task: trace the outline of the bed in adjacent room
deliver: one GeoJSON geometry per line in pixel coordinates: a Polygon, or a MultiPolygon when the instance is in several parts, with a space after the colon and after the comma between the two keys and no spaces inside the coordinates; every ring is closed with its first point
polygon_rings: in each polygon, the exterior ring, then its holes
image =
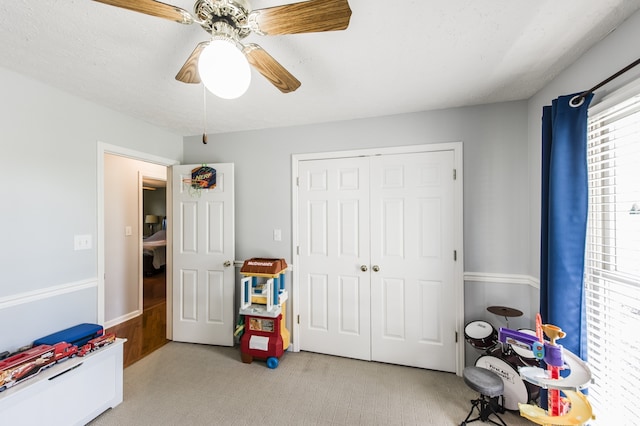
{"type": "Polygon", "coordinates": [[[163,229],[143,240],[143,268],[145,275],[152,275],[162,269],[166,262],[166,230],[163,229]]]}

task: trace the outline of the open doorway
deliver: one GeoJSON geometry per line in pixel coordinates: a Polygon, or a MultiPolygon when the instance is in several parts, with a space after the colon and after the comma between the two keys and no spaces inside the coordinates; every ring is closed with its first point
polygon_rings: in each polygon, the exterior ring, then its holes
{"type": "Polygon", "coordinates": [[[167,300],[166,294],[167,226],[167,208],[166,179],[157,179],[152,177],[142,176],[142,216],[143,220],[142,257],[142,302],[143,308],[140,359],[167,343],[166,334],[167,300]]]}
{"type": "Polygon", "coordinates": [[[167,195],[166,190],[167,166],[121,155],[104,152],[104,195],[103,199],[104,255],[104,319],[103,323],[106,330],[128,340],[124,348],[124,365],[128,366],[167,343],[167,258],[166,254],[167,246],[166,232],[167,224],[167,195]]]}
{"type": "Polygon", "coordinates": [[[142,215],[143,221],[142,240],[143,248],[142,253],[143,283],[142,287],[143,309],[147,310],[166,301],[166,261],[167,257],[166,248],[167,234],[166,211],[167,207],[166,186],[166,180],[157,179],[143,176],[142,185],[142,215]]]}

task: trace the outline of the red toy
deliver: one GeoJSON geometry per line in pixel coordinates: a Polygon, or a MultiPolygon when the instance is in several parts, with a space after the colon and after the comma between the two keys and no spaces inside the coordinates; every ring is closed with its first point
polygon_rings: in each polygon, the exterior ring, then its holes
{"type": "Polygon", "coordinates": [[[61,342],[54,345],[55,355],[54,354],[55,362],[58,363],[71,358],[75,357],[78,353],[78,347],[69,343],[65,342],[61,342]]]}
{"type": "Polygon", "coordinates": [[[244,363],[251,363],[254,357],[260,359],[266,359],[268,368],[275,368],[280,364],[278,360],[284,352],[281,331],[281,324],[282,316],[281,314],[274,318],[270,318],[262,316],[257,316],[245,315],[245,329],[240,341],[241,347],[241,358],[244,363]]]}
{"type": "Polygon", "coordinates": [[[285,287],[285,274],[287,267],[285,259],[253,258],[245,261],[240,273],[245,276],[241,281],[241,299],[240,314],[243,318],[243,324],[237,329],[236,334],[243,331],[240,341],[241,346],[242,362],[251,363],[254,357],[260,359],[266,359],[268,368],[277,368],[281,356],[288,348],[290,335],[286,327],[286,302],[289,297],[285,287]]]}
{"type": "Polygon", "coordinates": [[[116,338],[115,334],[110,333],[108,334],[99,336],[90,340],[79,349],[78,346],[65,342],[54,343],[54,345],[42,344],[18,353],[0,361],[0,392],[5,390],[31,377],[34,377],[45,369],[55,364],[76,356],[84,356],[90,353],[114,342],[116,338]]]}
{"type": "Polygon", "coordinates": [[[108,333],[90,340],[89,340],[87,344],[83,345],[81,349],[78,352],[78,356],[85,356],[90,353],[110,344],[114,342],[117,336],[113,333],[108,333]]]}
{"type": "Polygon", "coordinates": [[[14,355],[0,362],[0,392],[11,387],[20,382],[36,375],[56,362],[55,355],[55,347],[48,345],[40,345],[14,355]]]}

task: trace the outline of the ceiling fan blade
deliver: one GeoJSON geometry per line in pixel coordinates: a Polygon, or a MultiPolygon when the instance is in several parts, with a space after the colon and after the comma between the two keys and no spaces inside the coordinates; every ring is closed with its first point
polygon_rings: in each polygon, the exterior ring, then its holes
{"type": "Polygon", "coordinates": [[[266,78],[283,93],[288,93],[294,91],[302,85],[298,80],[269,54],[257,44],[250,43],[244,47],[243,52],[251,65],[255,68],[266,78]]]}
{"type": "Polygon", "coordinates": [[[176,80],[186,83],[193,84],[197,84],[201,82],[198,71],[198,60],[200,55],[202,51],[210,42],[202,42],[198,44],[184,64],[175,77],[176,80]]]}
{"type": "Polygon", "coordinates": [[[263,35],[277,35],[328,31],[343,30],[348,27],[352,12],[347,0],[312,0],[251,11],[249,22],[252,30],[263,35]]]}
{"type": "Polygon", "coordinates": [[[187,11],[178,7],[153,0],[93,0],[97,2],[130,10],[153,16],[171,20],[184,24],[191,24],[196,21],[193,16],[187,11]]]}

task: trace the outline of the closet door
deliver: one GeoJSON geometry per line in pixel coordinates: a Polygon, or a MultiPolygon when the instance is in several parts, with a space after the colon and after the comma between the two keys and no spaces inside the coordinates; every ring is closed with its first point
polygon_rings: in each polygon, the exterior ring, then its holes
{"type": "Polygon", "coordinates": [[[300,257],[299,288],[301,349],[310,351],[366,360],[370,360],[370,296],[369,251],[369,158],[349,158],[341,159],[302,161],[299,165],[299,243],[300,257]]]}
{"type": "Polygon", "coordinates": [[[372,360],[452,372],[456,372],[456,320],[454,244],[454,154],[451,150],[427,153],[388,155],[371,158],[371,306],[372,360]]]}
{"type": "Polygon", "coordinates": [[[299,277],[299,326],[301,350],[452,372],[456,372],[457,346],[455,341],[458,304],[456,297],[455,228],[454,150],[445,150],[406,154],[389,154],[350,158],[300,161],[298,169],[299,277]]]}

